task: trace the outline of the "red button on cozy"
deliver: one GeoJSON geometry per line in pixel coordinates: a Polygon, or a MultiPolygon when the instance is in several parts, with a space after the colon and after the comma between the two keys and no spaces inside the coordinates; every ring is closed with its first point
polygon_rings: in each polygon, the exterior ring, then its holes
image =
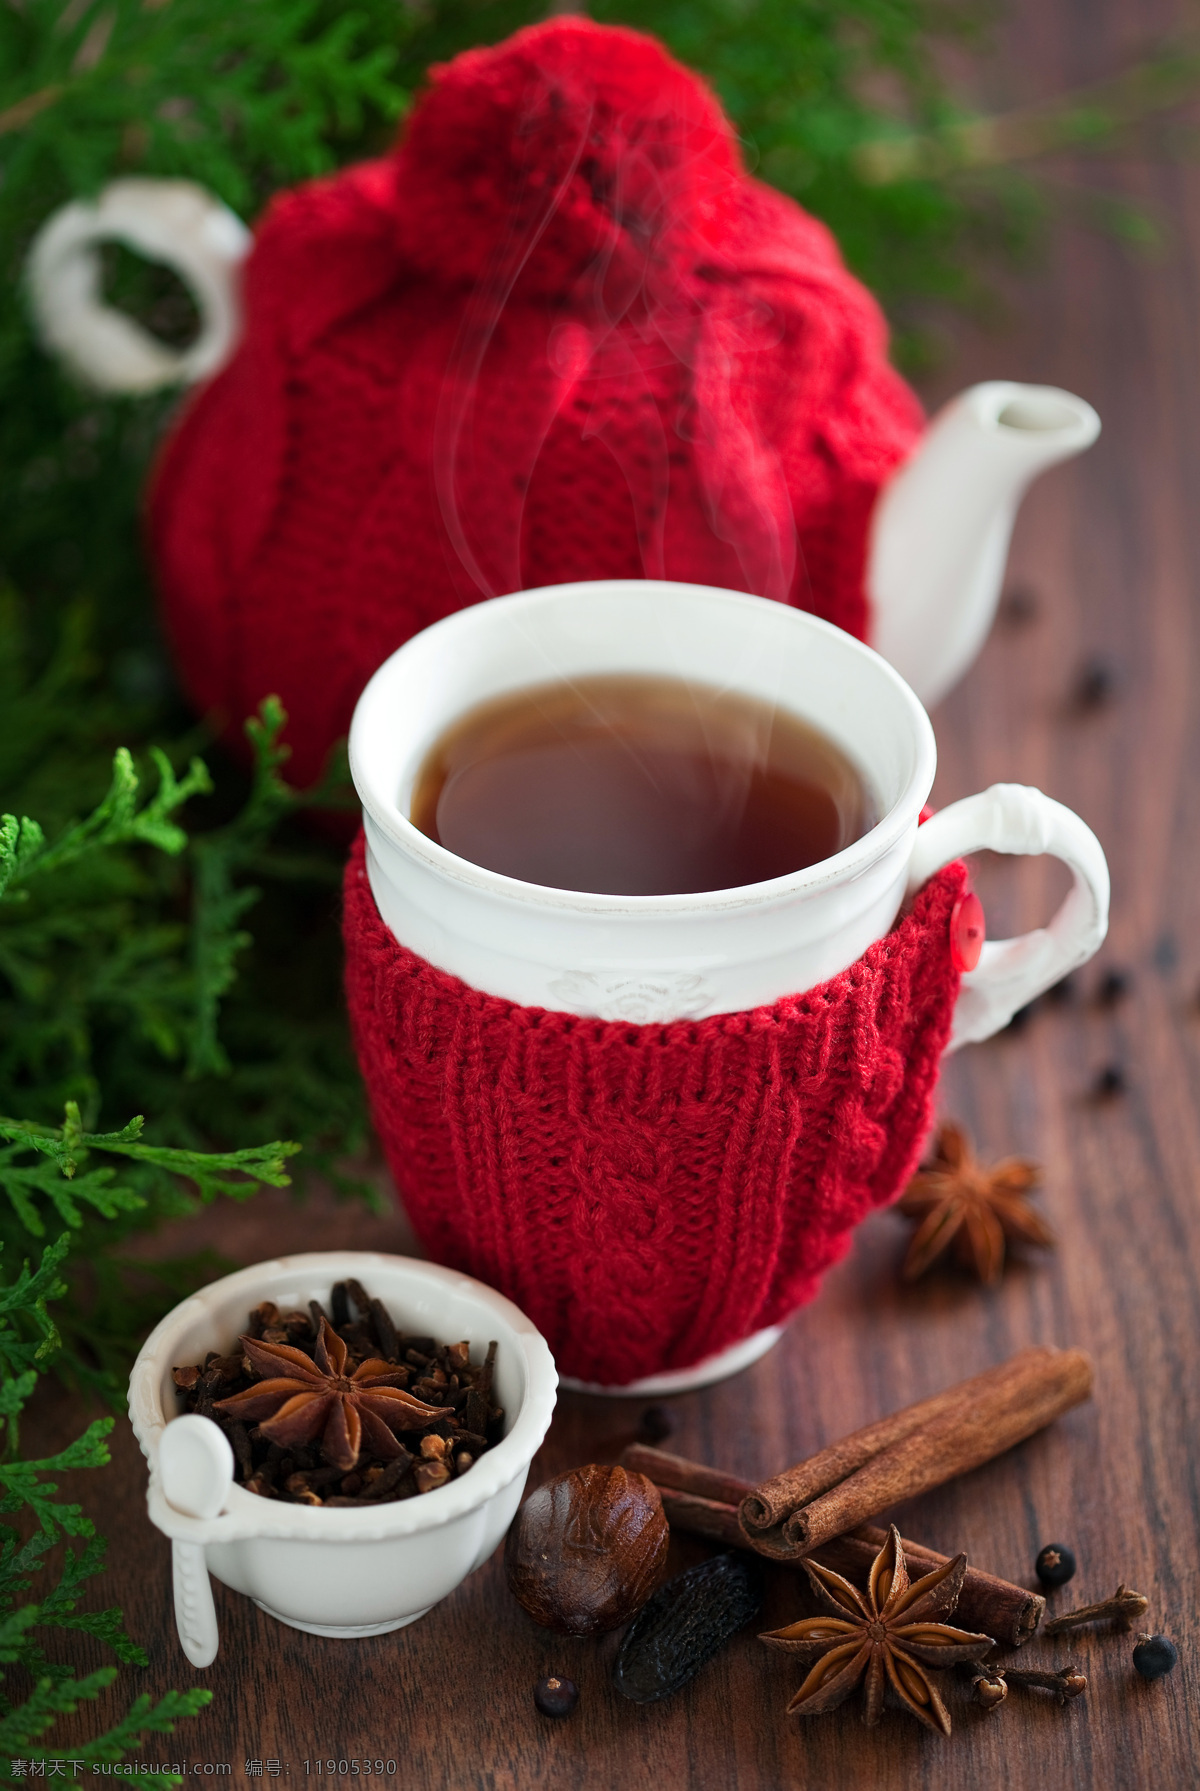
{"type": "Polygon", "coordinates": [[[973,971],[978,964],[986,935],[986,922],[981,902],[976,894],[967,891],[955,904],[950,919],[950,939],[953,964],[959,972],[973,971]]]}

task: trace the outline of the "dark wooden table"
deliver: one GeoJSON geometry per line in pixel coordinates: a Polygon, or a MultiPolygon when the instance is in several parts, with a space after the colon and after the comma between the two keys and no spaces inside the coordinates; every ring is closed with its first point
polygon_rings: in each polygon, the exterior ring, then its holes
{"type": "MultiPolygon", "coordinates": [[[[222,1650],[212,1670],[197,1676],[178,1652],[172,1621],[168,1544],[147,1523],[142,1463],[125,1425],[117,1428],[112,1469],[80,1487],[112,1545],[103,1601],[120,1603],[153,1659],[136,1689],[209,1684],[212,1708],[143,1757],[227,1764],[240,1785],[251,1761],[279,1761],[296,1791],[319,1761],[394,1757],[400,1786],[571,1791],[650,1783],[664,1791],[819,1787],[1190,1786],[1200,1783],[1197,1538],[1200,1407],[1200,763],[1196,623],[1200,557],[1200,170],[1147,160],[1115,170],[1126,196],[1153,208],[1168,232],[1157,256],[1141,258],[1074,224],[1063,224],[1043,266],[1017,288],[1008,325],[987,335],[968,332],[927,398],[991,375],[1057,383],[1089,397],[1105,421],[1098,447],[1036,487],[1019,520],[1009,579],[1037,598],[1031,618],[999,624],[974,670],[935,716],[941,759],[935,798],[941,803],[1002,779],[1034,783],[1078,810],[1100,834],[1113,870],[1111,938],[1070,999],[946,1064],[941,1107],[970,1126],[984,1154],[1029,1153],[1045,1166],[1043,1205],[1062,1237],[1056,1255],[1013,1267],[993,1292],[946,1273],[905,1288],[896,1273],[907,1228],[888,1213],[875,1217],[773,1354],[734,1382],[673,1401],[675,1449],[754,1477],[776,1470],[853,1427],[1037,1341],[1086,1346],[1096,1361],[1096,1399],[1008,1456],[903,1510],[905,1532],[1012,1578],[1028,1579],[1040,1544],[1063,1539],[1077,1548],[1079,1601],[1107,1594],[1122,1578],[1149,1595],[1151,1624],[1177,1639],[1181,1668],[1157,1685],[1134,1676],[1128,1636],[1084,1633],[1071,1647],[1034,1642],[1027,1658],[1079,1657],[1091,1681],[1086,1699],[1065,1709],[1030,1695],[987,1717],[957,1699],[953,1739],[943,1742],[894,1712],[868,1732],[854,1707],[804,1723],[784,1719],[797,1670],[746,1634],[664,1707],[629,1706],[607,1680],[616,1643],[561,1642],[534,1627],[508,1597],[498,1556],[414,1628],[351,1645],[291,1632],[217,1585],[222,1650]],[[551,1669],[575,1677],[583,1694],[575,1717],[556,1726],[533,1713],[531,1685],[551,1669]],[[1112,700],[1082,711],[1070,699],[1079,668],[1094,659],[1114,674],[1112,700]],[[1112,1007],[1096,1001],[1101,975],[1113,966],[1128,972],[1128,995],[1112,1007]],[[1119,1068],[1125,1091],[1101,1102],[1088,1091],[1107,1065],[1119,1068]]],[[[996,66],[994,100],[1103,77],[1168,13],[1110,0],[1019,5],[996,66]]],[[[320,1204],[299,1210],[274,1197],[220,1220],[222,1249],[242,1261],[328,1244],[405,1248],[403,1225],[320,1204]]],[[[614,1454],[631,1435],[638,1405],[565,1394],[532,1478],[614,1454]]],[[[993,935],[1038,923],[1059,897],[1054,866],[981,867],[993,935]]],[[[774,1571],[767,1616],[782,1622],[799,1607],[793,1575],[774,1571]]],[[[51,1399],[37,1426],[48,1437],[79,1418],[51,1399]]],[[[93,1732],[104,1703],[76,1719],[93,1732]]],[[[680,1564],[700,1551],[676,1544],[680,1564]]]]}

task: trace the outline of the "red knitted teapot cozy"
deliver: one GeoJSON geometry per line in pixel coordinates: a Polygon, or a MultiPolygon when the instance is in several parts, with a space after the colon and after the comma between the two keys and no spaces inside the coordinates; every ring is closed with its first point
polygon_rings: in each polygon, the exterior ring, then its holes
{"type": "Polygon", "coordinates": [[[711,92],[645,35],[561,17],[437,69],[392,154],[281,196],[265,213],[245,273],[245,334],[231,362],[187,404],[160,458],[150,497],[151,539],[169,634],[191,699],[236,727],[269,691],[284,698],[298,782],[312,782],[373,669],[418,629],[485,595],[602,576],[662,577],[738,589],[796,603],[865,638],[864,561],[869,514],[883,480],[911,448],[921,423],[917,401],[885,360],[885,328],[874,301],[844,269],[829,233],[793,203],[744,174],[735,137],[711,92]]]}

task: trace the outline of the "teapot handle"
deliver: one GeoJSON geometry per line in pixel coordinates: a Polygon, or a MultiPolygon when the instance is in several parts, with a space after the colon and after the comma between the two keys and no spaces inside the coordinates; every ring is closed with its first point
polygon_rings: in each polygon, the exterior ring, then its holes
{"type": "Polygon", "coordinates": [[[241,330],[240,269],[252,237],[239,218],[205,189],[189,181],[130,178],[110,183],[94,202],[74,201],[60,208],[44,223],[30,247],[26,270],[34,321],[44,346],[94,389],[111,394],[146,393],[172,384],[196,382],[217,370],[233,350],[241,330]],[[103,302],[98,244],[114,239],[172,268],[193,293],[202,323],[196,341],[184,351],[172,350],[126,314],[103,302]]]}
{"type": "Polygon", "coordinates": [[[971,852],[987,849],[1008,854],[1037,855],[1050,853],[1062,859],[1073,872],[1073,884],[1049,925],[1011,939],[984,943],[976,967],[963,973],[948,1050],[990,1037],[1008,1023],[1016,1011],[1095,954],[1107,931],[1110,883],[1106,859],[1096,836],[1076,814],[1033,787],[997,783],[986,791],[953,803],[920,826],[907,880],[910,896],[942,866],[971,852]]]}

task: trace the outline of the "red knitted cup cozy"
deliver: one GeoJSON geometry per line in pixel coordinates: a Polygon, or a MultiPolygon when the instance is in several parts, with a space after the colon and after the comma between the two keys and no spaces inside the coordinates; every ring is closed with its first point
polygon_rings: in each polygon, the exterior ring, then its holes
{"type": "Polygon", "coordinates": [[[850,968],[816,989],[755,1010],[663,1025],[606,1022],[516,1005],[470,988],[399,945],[379,916],[367,879],[361,835],[346,870],[344,921],[349,1009],[374,1119],[412,1223],[434,1259],[475,1275],[515,1300],[544,1333],[563,1374],[612,1386],[691,1365],[788,1316],[815,1292],[822,1272],[845,1252],[855,1223],[899,1194],[919,1158],[960,981],[948,942],[951,911],[967,880],[963,864],[948,865],[921,891],[910,913],[850,968]]]}
{"type": "Polygon", "coordinates": [[[393,154],[278,197],[261,220],[245,273],[245,334],[231,363],[186,405],[160,460],[149,504],[152,545],[169,634],[192,701],[237,726],[269,691],[289,710],[294,778],[310,784],[372,671],[419,628],[483,597],[579,579],[644,576],[713,585],[787,600],[867,637],[864,566],[869,515],[882,482],[911,449],[922,422],[916,399],[886,361],[885,325],[871,296],[845,271],[830,234],[789,200],[745,175],[735,136],[711,92],[649,37],[560,17],[436,69],[393,154]]]}

